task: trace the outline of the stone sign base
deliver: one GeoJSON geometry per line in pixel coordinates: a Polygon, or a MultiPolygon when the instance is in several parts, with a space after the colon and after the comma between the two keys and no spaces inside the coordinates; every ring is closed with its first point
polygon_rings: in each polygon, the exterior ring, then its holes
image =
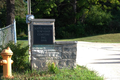
{"type": "Polygon", "coordinates": [[[34,45],[32,46],[32,50],[31,61],[32,69],[37,69],[38,71],[38,69],[42,70],[46,70],[48,65],[46,64],[54,62],[56,65],[57,66],[61,69],[62,68],[72,68],[76,66],[76,62],[77,50],[77,42],[75,41],[63,41],[59,42],[60,41],[54,43],[56,44],[53,45],[34,45]]]}

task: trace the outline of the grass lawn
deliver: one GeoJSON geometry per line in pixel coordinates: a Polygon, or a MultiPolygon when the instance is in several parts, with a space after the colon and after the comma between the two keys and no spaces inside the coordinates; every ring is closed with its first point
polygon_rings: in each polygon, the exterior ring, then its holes
{"type": "Polygon", "coordinates": [[[23,44],[25,45],[23,46],[27,46],[28,44],[28,40],[17,40],[18,43],[23,44]]]}
{"type": "MultiPolygon", "coordinates": [[[[55,41],[84,41],[93,42],[97,42],[110,43],[120,43],[120,33],[114,33],[110,34],[105,34],[93,36],[85,37],[80,38],[68,39],[58,39],[55,41]]],[[[20,40],[24,40],[28,38],[26,37],[20,38],[19,36],[18,41],[20,40]]],[[[25,43],[27,42],[25,41],[24,41],[25,43]]]]}
{"type": "Polygon", "coordinates": [[[80,38],[68,39],[59,39],[56,41],[84,41],[93,42],[97,42],[110,43],[120,43],[120,33],[114,33],[110,34],[106,34],[93,36],[85,37],[80,38]]]}
{"type": "MultiPolygon", "coordinates": [[[[89,71],[86,67],[78,66],[76,68],[72,69],[58,69],[58,72],[57,73],[53,73],[49,71],[39,72],[41,71],[33,71],[31,72],[32,71],[17,72],[13,72],[14,80],[103,80],[103,78],[96,75],[97,74],[93,71],[89,71]]],[[[4,79],[2,80],[6,80],[8,79],[4,79]]]]}

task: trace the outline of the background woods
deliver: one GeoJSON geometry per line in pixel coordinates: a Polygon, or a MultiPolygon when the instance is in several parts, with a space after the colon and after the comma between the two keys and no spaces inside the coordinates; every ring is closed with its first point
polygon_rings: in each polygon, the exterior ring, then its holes
{"type": "MultiPolygon", "coordinates": [[[[71,38],[88,36],[95,35],[99,34],[112,33],[120,32],[120,14],[119,16],[120,10],[120,0],[31,0],[32,6],[31,11],[32,9],[32,14],[34,14],[35,18],[52,18],[56,19],[55,25],[56,29],[56,38],[71,38]]],[[[16,11],[11,12],[16,15],[15,16],[17,23],[17,33],[18,35],[23,34],[27,34],[27,25],[25,20],[25,16],[27,12],[27,1],[25,0],[15,0],[15,8],[16,9],[12,8],[16,11]]],[[[6,19],[8,15],[10,9],[8,9],[13,7],[8,7],[7,4],[11,4],[6,2],[9,1],[13,1],[11,0],[0,0],[0,27],[3,27],[7,25],[5,24],[9,24],[7,20],[6,19]]],[[[13,16],[15,15],[11,15],[9,16],[13,16]]]]}

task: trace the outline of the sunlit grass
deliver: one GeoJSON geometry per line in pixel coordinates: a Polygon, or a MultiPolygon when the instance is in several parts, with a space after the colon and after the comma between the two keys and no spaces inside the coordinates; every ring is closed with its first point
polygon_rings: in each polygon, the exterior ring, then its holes
{"type": "MultiPolygon", "coordinates": [[[[54,73],[47,71],[41,72],[37,70],[38,71],[32,71],[30,70],[22,72],[13,72],[14,80],[103,80],[103,77],[97,76],[97,74],[93,71],[88,70],[86,67],[80,66],[75,67],[77,68],[71,69],[60,69],[59,72],[55,73],[54,73]]],[[[8,79],[4,79],[2,80],[6,80],[8,79]]]]}
{"type": "Polygon", "coordinates": [[[68,39],[59,39],[55,41],[83,41],[94,42],[98,42],[111,43],[120,43],[120,33],[113,33],[111,34],[106,34],[93,36],[85,37],[80,38],[68,39]]]}
{"type": "MultiPolygon", "coordinates": [[[[87,42],[120,43],[120,33],[102,34],[101,35],[96,35],[96,36],[89,36],[90,37],[74,38],[74,39],[56,39],[56,41],[87,41],[87,42]]],[[[25,42],[25,44],[28,44],[28,41],[27,40],[26,41],[23,41],[22,39],[24,39],[24,38],[21,38],[21,40],[18,40],[18,42],[25,42]]],[[[27,37],[25,37],[25,39],[27,39],[27,37]]],[[[19,38],[20,39],[20,38],[19,38]]]]}

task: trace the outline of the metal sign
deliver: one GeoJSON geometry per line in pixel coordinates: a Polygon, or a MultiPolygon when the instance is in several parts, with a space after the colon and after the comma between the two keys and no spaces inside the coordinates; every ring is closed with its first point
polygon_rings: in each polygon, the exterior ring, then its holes
{"type": "Polygon", "coordinates": [[[53,25],[33,25],[33,45],[46,44],[53,44],[53,25]]]}

